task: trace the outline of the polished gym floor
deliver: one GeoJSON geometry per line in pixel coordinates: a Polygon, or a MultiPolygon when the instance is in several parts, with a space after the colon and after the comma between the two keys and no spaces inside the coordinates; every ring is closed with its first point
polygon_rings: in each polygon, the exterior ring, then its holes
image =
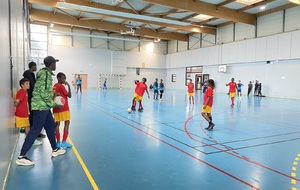
{"type": "Polygon", "coordinates": [[[106,92],[101,90],[89,90],[79,94],[74,93],[70,100],[71,120],[69,140],[74,146],[67,150],[66,154],[55,158],[51,158],[51,149],[47,138],[41,139],[44,144],[40,146],[33,146],[27,156],[35,161],[36,165],[28,167],[16,166],[15,160],[20,151],[25,136],[22,132],[17,143],[8,179],[7,190],[17,190],[21,189],[36,190],[90,190],[94,189],[109,190],[247,190],[255,189],[270,190],[295,190],[300,189],[300,165],[298,166],[300,155],[300,100],[292,100],[263,97],[244,96],[240,99],[236,99],[234,108],[230,106],[231,102],[227,94],[216,94],[213,109],[213,120],[216,125],[212,131],[206,131],[207,123],[200,114],[203,96],[200,92],[195,93],[195,104],[189,104],[186,91],[174,90],[166,90],[163,101],[154,101],[152,91],[149,100],[145,94],[143,100],[144,112],[126,113],[131,104],[134,90],[110,90],[106,92]]]}

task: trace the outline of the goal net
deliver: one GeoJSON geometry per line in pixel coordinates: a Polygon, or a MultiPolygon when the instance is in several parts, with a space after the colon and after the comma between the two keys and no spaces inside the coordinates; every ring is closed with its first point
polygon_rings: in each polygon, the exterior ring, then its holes
{"type": "Polygon", "coordinates": [[[100,74],[99,77],[99,85],[98,85],[100,89],[103,89],[103,85],[106,80],[106,85],[107,89],[121,89],[122,87],[122,77],[121,75],[111,74],[100,74]]]}

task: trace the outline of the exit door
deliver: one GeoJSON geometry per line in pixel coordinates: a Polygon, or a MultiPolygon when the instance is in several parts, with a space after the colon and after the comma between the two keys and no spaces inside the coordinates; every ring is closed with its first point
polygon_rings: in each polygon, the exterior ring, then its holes
{"type": "Polygon", "coordinates": [[[201,90],[202,88],[202,74],[196,74],[195,77],[195,90],[201,90]]]}

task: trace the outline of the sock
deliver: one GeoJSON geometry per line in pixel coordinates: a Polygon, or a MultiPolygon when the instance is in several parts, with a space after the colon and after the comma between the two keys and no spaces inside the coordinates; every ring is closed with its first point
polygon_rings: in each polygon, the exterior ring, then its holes
{"type": "Polygon", "coordinates": [[[60,142],[60,133],[56,133],[56,136],[57,142],[60,142]]]}
{"type": "Polygon", "coordinates": [[[139,108],[143,108],[142,105],[142,103],[140,101],[139,108]]]}
{"type": "Polygon", "coordinates": [[[212,116],[209,117],[209,118],[212,123],[212,116]]]}
{"type": "Polygon", "coordinates": [[[65,142],[68,137],[69,132],[68,131],[64,131],[63,138],[63,142],[65,142]]]}
{"type": "Polygon", "coordinates": [[[133,104],[133,108],[137,107],[136,106],[136,101],[134,101],[133,104]]]}
{"type": "Polygon", "coordinates": [[[234,104],[234,98],[230,99],[232,100],[232,104],[234,104]]]}
{"type": "Polygon", "coordinates": [[[210,120],[209,125],[212,125],[212,121],[211,122],[210,120]]]}

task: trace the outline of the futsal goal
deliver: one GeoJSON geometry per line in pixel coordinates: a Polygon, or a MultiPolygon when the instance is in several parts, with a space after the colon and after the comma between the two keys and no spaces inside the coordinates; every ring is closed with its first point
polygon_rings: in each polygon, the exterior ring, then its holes
{"type": "Polygon", "coordinates": [[[99,77],[99,86],[98,84],[99,89],[102,89],[103,87],[104,82],[106,81],[106,85],[108,89],[122,89],[122,75],[114,74],[100,74],[99,77]]]}

